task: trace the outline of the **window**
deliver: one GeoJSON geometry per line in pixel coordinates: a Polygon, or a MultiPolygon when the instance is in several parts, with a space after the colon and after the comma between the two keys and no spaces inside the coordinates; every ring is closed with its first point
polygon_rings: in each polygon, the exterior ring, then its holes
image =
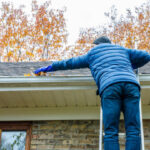
{"type": "Polygon", "coordinates": [[[31,123],[29,122],[0,122],[0,149],[3,150],[29,150],[30,146],[31,129],[31,123]]]}

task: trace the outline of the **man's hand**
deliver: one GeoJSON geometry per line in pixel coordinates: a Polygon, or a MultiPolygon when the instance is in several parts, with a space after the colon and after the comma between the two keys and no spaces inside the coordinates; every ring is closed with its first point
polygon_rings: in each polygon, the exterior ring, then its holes
{"type": "Polygon", "coordinates": [[[46,67],[39,68],[33,72],[38,75],[42,72],[47,73],[45,72],[50,72],[54,71],[52,67],[52,65],[50,65],[47,67],[46,67]]]}

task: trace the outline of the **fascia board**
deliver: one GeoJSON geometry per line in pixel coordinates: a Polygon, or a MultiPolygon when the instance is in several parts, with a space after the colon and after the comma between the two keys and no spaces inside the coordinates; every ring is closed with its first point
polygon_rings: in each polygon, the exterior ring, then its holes
{"type": "MultiPolygon", "coordinates": [[[[39,83],[43,82],[41,83],[50,82],[82,82],[80,81],[85,82],[94,82],[93,77],[91,76],[59,76],[43,77],[45,76],[41,77],[14,77],[4,76],[0,76],[0,83],[39,83]]],[[[140,75],[139,76],[140,81],[150,81],[150,74],[145,74],[147,75],[142,74],[140,75]]]]}
{"type": "MultiPolygon", "coordinates": [[[[43,91],[60,90],[68,90],[93,89],[97,89],[96,85],[92,77],[90,76],[55,76],[51,77],[0,77],[0,92],[7,91],[43,91]]],[[[140,75],[139,77],[141,85],[141,88],[150,88],[150,75],[140,75]]]]}
{"type": "Polygon", "coordinates": [[[87,77],[76,76],[64,77],[60,76],[62,77],[54,76],[56,77],[13,77],[9,78],[9,77],[0,78],[0,92],[17,91],[40,91],[63,90],[69,90],[92,89],[97,89],[96,86],[96,85],[92,77],[87,76],[87,77]]]}
{"type": "Polygon", "coordinates": [[[51,77],[0,77],[0,83],[42,83],[53,82],[57,83],[58,82],[82,82],[80,81],[85,82],[90,82],[94,81],[92,77],[90,76],[55,76],[51,77]]]}
{"type": "Polygon", "coordinates": [[[62,91],[69,90],[88,90],[92,89],[91,90],[95,89],[95,90],[97,89],[96,86],[65,86],[67,87],[63,86],[58,86],[60,87],[20,87],[16,88],[18,87],[14,87],[8,88],[10,87],[6,88],[7,87],[3,88],[0,88],[0,92],[7,92],[11,91],[9,92],[13,91],[11,92],[15,91],[19,91],[17,92],[22,91],[59,91],[64,90],[62,91]]]}
{"type": "Polygon", "coordinates": [[[99,107],[53,107],[55,108],[52,107],[48,108],[4,108],[0,109],[0,121],[11,121],[34,120],[81,120],[87,120],[91,119],[94,120],[99,118],[99,107]]]}
{"type": "MultiPolygon", "coordinates": [[[[100,108],[98,107],[94,107],[90,106],[92,107],[61,107],[55,108],[57,107],[43,108],[1,108],[0,111],[0,121],[24,121],[43,120],[99,120],[100,118],[100,108]]],[[[150,106],[146,105],[145,105],[141,108],[143,108],[143,119],[150,119],[150,106]]],[[[123,116],[121,112],[121,119],[123,119],[123,116]]]]}

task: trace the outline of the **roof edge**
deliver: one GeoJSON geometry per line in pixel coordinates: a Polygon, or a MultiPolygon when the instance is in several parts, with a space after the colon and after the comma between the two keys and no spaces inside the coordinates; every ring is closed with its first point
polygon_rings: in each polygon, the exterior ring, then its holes
{"type": "Polygon", "coordinates": [[[47,83],[52,82],[50,83],[65,82],[94,82],[93,78],[91,77],[93,76],[60,76],[46,77],[42,76],[44,77],[0,77],[0,83],[47,83]]]}
{"type": "MultiPolygon", "coordinates": [[[[0,77],[0,83],[44,83],[53,82],[51,83],[56,82],[54,83],[61,82],[94,82],[94,80],[92,76],[53,76],[49,77],[45,76],[33,77],[22,77],[18,76],[20,77],[4,76],[5,77],[1,76],[0,77]]],[[[140,74],[139,76],[139,80],[142,81],[150,81],[150,74],[145,74],[147,75],[140,74]]]]}

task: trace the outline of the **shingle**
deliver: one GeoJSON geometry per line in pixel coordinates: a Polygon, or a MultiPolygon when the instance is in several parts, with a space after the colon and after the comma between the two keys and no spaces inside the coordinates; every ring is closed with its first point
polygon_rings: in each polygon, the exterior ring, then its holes
{"type": "MultiPolygon", "coordinates": [[[[0,65],[0,76],[24,76],[24,74],[33,73],[33,71],[44,66],[47,66],[51,64],[53,62],[25,62],[11,63],[7,63],[1,62],[0,65]]],[[[58,71],[51,73],[49,74],[53,75],[72,76],[70,75],[75,76],[90,76],[91,74],[89,69],[76,69],[74,70],[58,71]]]]}
{"type": "Polygon", "coordinates": [[[147,64],[140,68],[139,69],[139,73],[144,74],[150,74],[150,63],[147,63],[147,64]]]}
{"type": "MultiPolygon", "coordinates": [[[[13,63],[5,62],[7,63],[1,62],[0,65],[0,76],[24,76],[24,74],[33,73],[33,71],[37,69],[37,68],[41,68],[41,67],[50,65],[53,62],[23,62],[13,63]]],[[[50,73],[53,77],[53,75],[68,76],[91,76],[91,73],[89,69],[87,68],[85,69],[78,69],[62,71],[58,71],[51,73],[50,73]]],[[[143,68],[142,66],[139,70],[140,75],[141,74],[150,74],[150,63],[146,64],[143,68]]]]}

